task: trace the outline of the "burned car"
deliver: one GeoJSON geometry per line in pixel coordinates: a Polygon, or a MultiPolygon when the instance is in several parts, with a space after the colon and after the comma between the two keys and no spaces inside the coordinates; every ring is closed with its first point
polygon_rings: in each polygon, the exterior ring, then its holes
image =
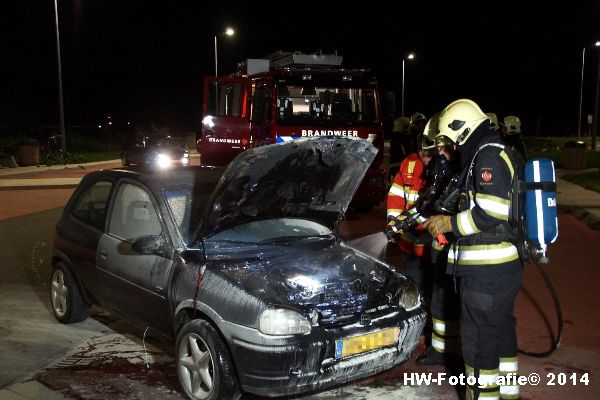
{"type": "Polygon", "coordinates": [[[156,137],[150,136],[137,136],[134,143],[130,143],[121,153],[121,162],[123,166],[138,165],[152,168],[163,169],[173,166],[186,166],[190,165],[189,151],[185,149],[183,145],[179,143],[170,136],[160,136],[156,137]]]}
{"type": "Polygon", "coordinates": [[[79,322],[89,316],[91,303],[111,311],[176,342],[176,366],[183,391],[192,399],[230,399],[239,397],[242,391],[268,396],[290,395],[322,389],[375,374],[407,360],[417,344],[426,319],[419,293],[413,282],[380,261],[346,244],[337,234],[337,226],[377,150],[368,141],[322,137],[254,148],[237,156],[226,170],[208,167],[193,167],[160,171],[105,170],[91,173],[82,180],[66,207],[56,229],[51,288],[52,310],[61,323],[79,322]]]}

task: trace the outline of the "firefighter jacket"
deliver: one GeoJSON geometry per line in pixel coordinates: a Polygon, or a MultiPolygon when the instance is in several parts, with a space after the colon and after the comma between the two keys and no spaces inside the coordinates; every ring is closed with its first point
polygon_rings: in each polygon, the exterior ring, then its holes
{"type": "MultiPolygon", "coordinates": [[[[399,171],[395,176],[392,186],[389,191],[387,199],[387,215],[396,217],[404,212],[414,208],[420,194],[427,187],[427,182],[424,178],[424,164],[417,153],[411,153],[401,162],[399,171]]],[[[425,247],[431,239],[429,235],[421,228],[414,228],[400,235],[399,246],[402,251],[406,253],[421,256],[425,253],[425,247]]]]}
{"type": "Polygon", "coordinates": [[[487,271],[508,271],[522,266],[517,248],[511,241],[509,233],[510,229],[508,225],[513,187],[512,181],[517,167],[508,152],[512,150],[503,148],[498,134],[489,129],[489,125],[485,122],[473,132],[472,136],[459,150],[461,158],[461,177],[459,181],[460,187],[464,185],[463,204],[459,213],[451,217],[452,231],[457,239],[449,250],[448,265],[458,275],[467,275],[487,271]]]}

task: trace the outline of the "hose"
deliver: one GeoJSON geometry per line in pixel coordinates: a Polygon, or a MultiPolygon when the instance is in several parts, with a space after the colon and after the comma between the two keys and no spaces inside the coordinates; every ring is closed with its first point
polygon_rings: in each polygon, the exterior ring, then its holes
{"type": "Polygon", "coordinates": [[[552,297],[555,306],[558,324],[558,330],[557,335],[549,350],[544,352],[531,352],[520,349],[518,349],[519,353],[532,357],[539,358],[545,358],[551,355],[559,346],[562,338],[563,324],[563,320],[562,311],[557,293],[554,287],[547,274],[542,267],[533,256],[532,258],[534,263],[538,269],[552,297]]]}

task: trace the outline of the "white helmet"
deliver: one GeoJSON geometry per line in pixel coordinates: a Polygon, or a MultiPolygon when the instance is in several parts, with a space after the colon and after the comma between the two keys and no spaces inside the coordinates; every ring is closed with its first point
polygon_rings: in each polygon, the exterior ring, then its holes
{"type": "Polygon", "coordinates": [[[491,129],[496,130],[500,129],[499,128],[499,125],[497,115],[494,113],[486,113],[487,116],[490,121],[490,125],[491,129]]]}
{"type": "Polygon", "coordinates": [[[408,117],[402,116],[400,117],[399,117],[394,120],[393,127],[392,131],[395,132],[409,134],[410,120],[408,117]]]}
{"type": "Polygon", "coordinates": [[[421,148],[425,150],[430,149],[434,149],[436,146],[435,139],[437,132],[440,113],[438,112],[431,117],[425,126],[423,131],[422,138],[421,148]]]}
{"type": "Polygon", "coordinates": [[[436,137],[445,136],[457,145],[464,143],[480,124],[488,119],[488,118],[476,103],[468,99],[459,99],[448,105],[441,113],[438,125],[438,132],[436,137]]]}
{"type": "Polygon", "coordinates": [[[522,133],[521,132],[521,123],[520,119],[516,116],[506,116],[504,119],[504,124],[506,128],[509,135],[522,133]]]}

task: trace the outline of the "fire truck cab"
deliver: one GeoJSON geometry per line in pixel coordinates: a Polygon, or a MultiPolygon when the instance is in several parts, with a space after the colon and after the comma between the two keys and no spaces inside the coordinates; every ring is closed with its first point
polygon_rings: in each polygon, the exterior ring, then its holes
{"type": "Polygon", "coordinates": [[[198,147],[202,164],[225,166],[239,153],[257,146],[316,136],[340,136],[370,141],[380,150],[356,194],[352,205],[368,210],[384,199],[386,194],[385,171],[382,166],[383,134],[382,114],[377,83],[372,73],[365,69],[346,69],[341,66],[343,57],[334,54],[287,52],[280,51],[262,59],[250,59],[239,65],[239,71],[232,76],[216,77],[205,77],[202,128],[202,135],[198,147]]]}

